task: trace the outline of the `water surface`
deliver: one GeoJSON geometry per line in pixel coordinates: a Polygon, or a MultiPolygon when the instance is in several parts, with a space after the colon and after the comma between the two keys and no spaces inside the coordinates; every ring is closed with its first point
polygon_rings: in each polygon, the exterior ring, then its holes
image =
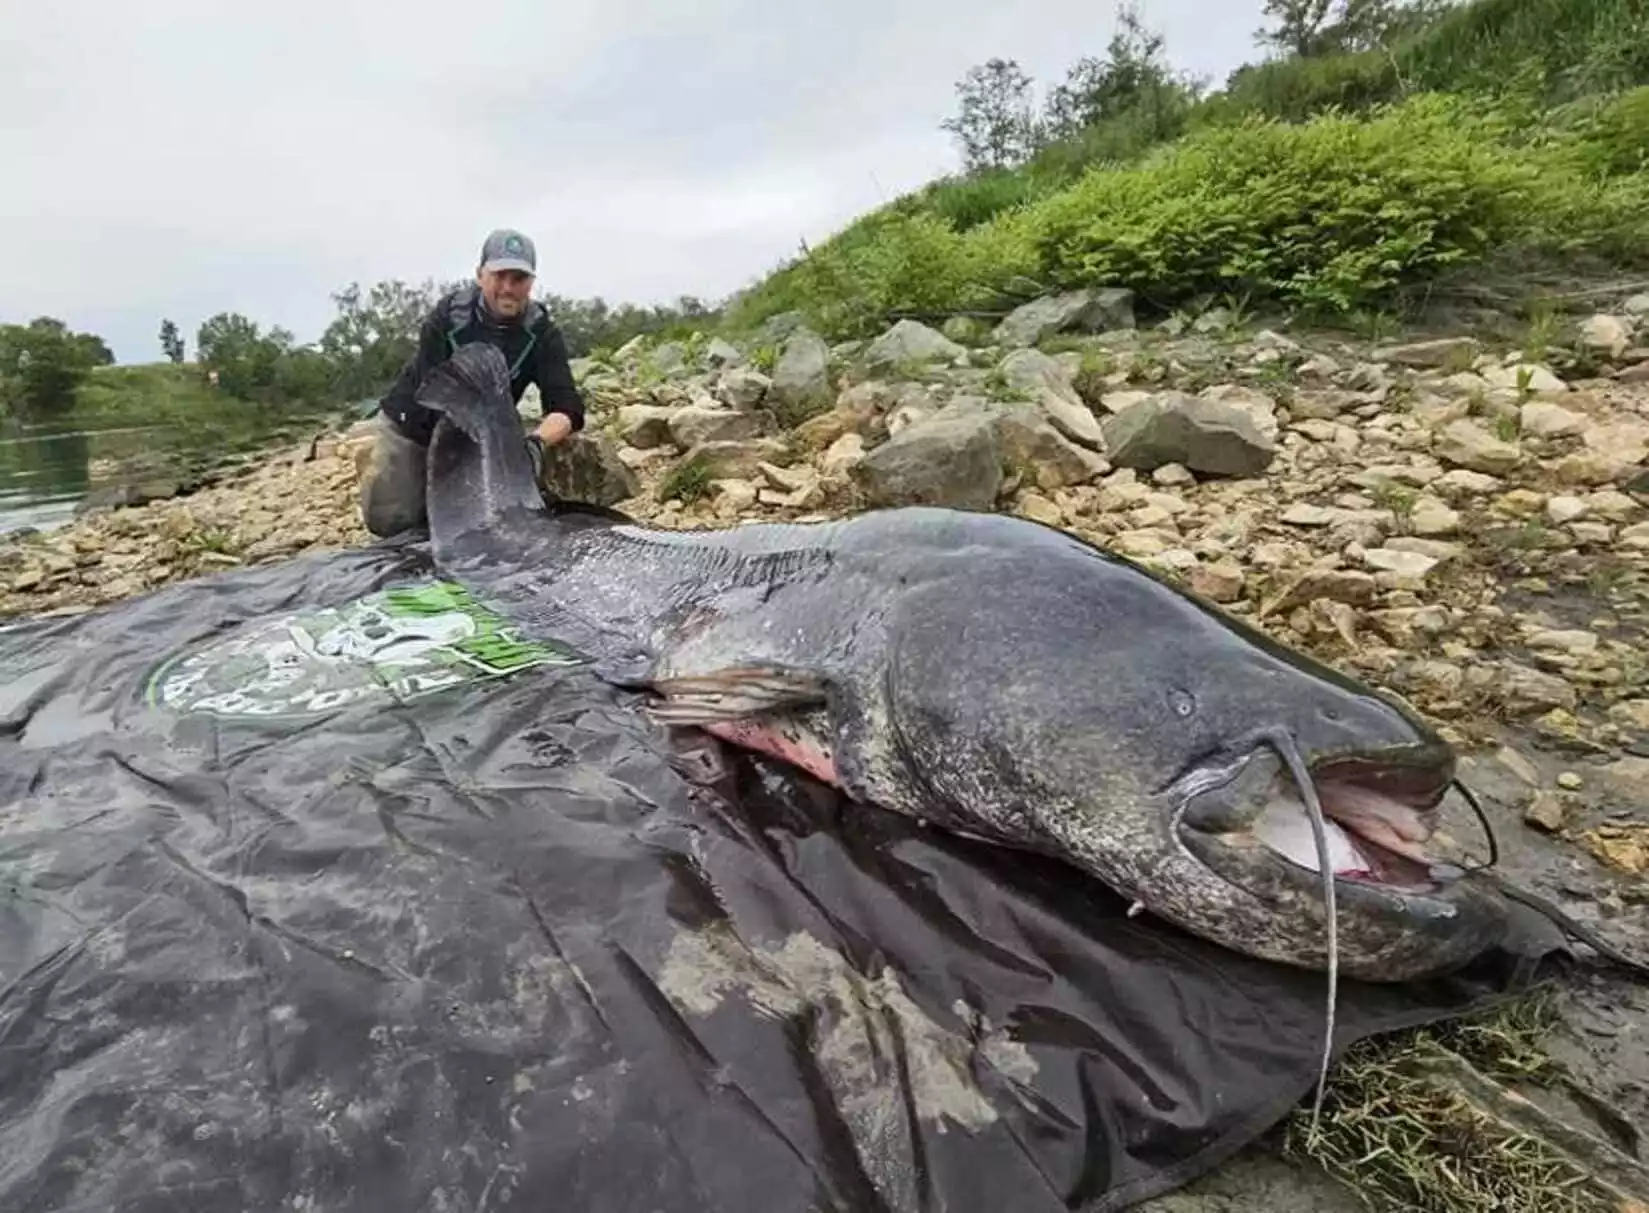
{"type": "Polygon", "coordinates": [[[334,405],[326,409],[276,410],[237,401],[222,410],[213,410],[183,423],[76,429],[43,425],[0,424],[0,535],[24,528],[47,530],[70,521],[79,502],[100,490],[123,484],[156,485],[185,481],[206,467],[311,437],[337,418],[359,410],[334,405]]]}

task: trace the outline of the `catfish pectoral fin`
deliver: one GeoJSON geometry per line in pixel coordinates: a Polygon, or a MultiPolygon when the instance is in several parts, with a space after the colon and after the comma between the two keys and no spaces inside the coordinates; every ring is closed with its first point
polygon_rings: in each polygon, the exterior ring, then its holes
{"type": "Polygon", "coordinates": [[[754,665],[724,669],[705,674],[654,680],[652,688],[663,700],[648,709],[654,718],[667,723],[693,725],[733,722],[772,711],[820,705],[826,701],[828,685],[822,677],[809,671],[766,665],[754,665]]]}

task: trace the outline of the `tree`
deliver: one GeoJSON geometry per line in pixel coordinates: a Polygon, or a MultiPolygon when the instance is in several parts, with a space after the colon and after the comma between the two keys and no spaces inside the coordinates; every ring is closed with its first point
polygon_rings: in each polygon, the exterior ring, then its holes
{"type": "Polygon", "coordinates": [[[175,323],[169,319],[163,319],[160,327],[159,338],[166,357],[174,364],[181,364],[185,357],[185,346],[175,323]]]}
{"type": "Polygon", "coordinates": [[[1263,12],[1277,23],[1275,28],[1263,28],[1255,34],[1258,44],[1270,45],[1301,57],[1374,50],[1390,46],[1398,37],[1449,8],[1454,0],[1266,0],[1263,12]]]}
{"type": "Polygon", "coordinates": [[[40,412],[72,407],[76,390],[95,367],[114,363],[113,355],[100,337],[87,333],[74,333],[62,321],[49,317],[37,317],[26,325],[0,325],[0,401],[21,411],[40,412]]]}
{"type": "Polygon", "coordinates": [[[1147,30],[1132,0],[1123,0],[1118,7],[1118,27],[1108,46],[1105,59],[1085,55],[1068,70],[1065,82],[1051,90],[1044,112],[1042,134],[1045,139],[1063,139],[1107,119],[1169,98],[1192,95],[1191,85],[1180,79],[1163,57],[1165,38],[1161,33],[1147,30]]]}
{"type": "Polygon", "coordinates": [[[674,304],[645,307],[629,304],[612,307],[603,298],[577,299],[546,293],[539,298],[551,314],[562,333],[570,355],[578,358],[600,348],[616,349],[638,335],[662,334],[669,330],[702,329],[712,326],[722,314],[723,306],[712,307],[696,297],[680,296],[674,304]]]}
{"type": "Polygon", "coordinates": [[[340,389],[355,397],[384,392],[416,349],[421,323],[445,288],[427,280],[415,287],[397,279],[374,284],[364,293],[357,282],[331,296],[338,313],[319,339],[319,349],[334,365],[340,389]]]}
{"type": "Polygon", "coordinates": [[[958,115],[941,123],[941,128],[953,134],[960,147],[967,172],[1018,166],[1036,150],[1038,139],[1037,125],[1028,95],[1032,80],[1015,61],[993,58],[982,65],[974,66],[955,87],[960,100],[958,115]]]}
{"type": "Polygon", "coordinates": [[[1310,56],[1317,50],[1321,31],[1335,0],[1265,0],[1263,11],[1267,18],[1277,23],[1274,29],[1262,29],[1255,35],[1258,44],[1274,46],[1300,57],[1310,56]]]}
{"type": "Polygon", "coordinates": [[[254,322],[239,314],[219,313],[202,324],[197,335],[197,362],[205,373],[216,372],[218,387],[232,396],[248,400],[266,398],[276,383],[277,370],[282,357],[291,347],[292,335],[277,327],[265,335],[254,322]]]}
{"type": "Polygon", "coordinates": [[[115,360],[113,354],[101,337],[88,333],[69,334],[69,339],[77,351],[80,358],[88,368],[112,365],[115,360]]]}

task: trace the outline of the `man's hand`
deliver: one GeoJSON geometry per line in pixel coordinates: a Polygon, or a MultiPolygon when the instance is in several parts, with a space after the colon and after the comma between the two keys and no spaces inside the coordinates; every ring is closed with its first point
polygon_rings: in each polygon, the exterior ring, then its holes
{"type": "Polygon", "coordinates": [[[565,414],[554,412],[545,415],[534,432],[545,446],[554,446],[565,440],[572,431],[572,422],[565,414]]]}

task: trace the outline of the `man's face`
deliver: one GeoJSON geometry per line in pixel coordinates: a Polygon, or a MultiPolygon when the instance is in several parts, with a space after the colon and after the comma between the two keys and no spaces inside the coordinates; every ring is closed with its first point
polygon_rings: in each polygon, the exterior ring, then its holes
{"type": "Polygon", "coordinates": [[[512,318],[522,314],[529,300],[534,279],[533,275],[517,270],[482,271],[478,271],[477,280],[488,307],[496,315],[502,318],[512,318]]]}

